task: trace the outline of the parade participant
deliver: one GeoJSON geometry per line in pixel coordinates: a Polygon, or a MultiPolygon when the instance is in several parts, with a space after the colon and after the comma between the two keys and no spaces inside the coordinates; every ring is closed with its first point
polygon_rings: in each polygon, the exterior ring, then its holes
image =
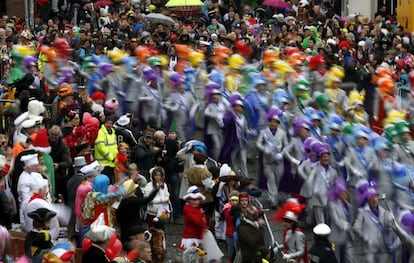
{"type": "Polygon", "coordinates": [[[212,219],[214,215],[214,201],[212,193],[212,189],[214,188],[215,184],[212,173],[208,169],[205,162],[209,159],[204,149],[200,148],[199,151],[194,151],[193,156],[195,163],[187,172],[188,186],[197,186],[199,191],[204,197],[204,199],[200,201],[200,205],[204,210],[208,225],[213,224],[212,219]]]}
{"type": "MultiPolygon", "coordinates": [[[[289,144],[284,151],[284,155],[289,162],[290,168],[286,167],[284,175],[281,180],[282,181],[284,177],[288,176],[287,179],[290,180],[301,180],[298,175],[298,165],[300,164],[301,160],[305,159],[306,155],[304,147],[304,142],[310,135],[309,131],[310,129],[310,123],[305,119],[299,119],[294,122],[293,132],[294,138],[293,136],[289,144]]],[[[283,190],[288,193],[293,192],[299,193],[302,183],[296,181],[296,183],[289,182],[283,190]],[[291,186],[295,186],[294,188],[291,186]]]]}
{"type": "Polygon", "coordinates": [[[25,254],[35,263],[40,263],[44,253],[53,247],[51,237],[48,231],[50,224],[50,220],[56,216],[56,213],[46,208],[40,208],[30,213],[29,212],[29,217],[33,219],[33,229],[26,235],[24,247],[25,247],[25,254]]]}
{"type": "Polygon", "coordinates": [[[399,239],[395,237],[392,231],[392,225],[391,221],[392,217],[388,211],[379,206],[379,197],[377,192],[372,186],[365,191],[365,199],[367,203],[364,207],[359,208],[357,217],[353,226],[354,233],[361,238],[363,242],[363,247],[364,261],[370,263],[377,262],[381,263],[390,262],[392,257],[399,245],[399,239]]]}
{"type": "Polygon", "coordinates": [[[369,182],[372,178],[371,169],[372,165],[376,162],[377,157],[376,157],[374,149],[368,144],[370,136],[366,130],[367,129],[359,128],[353,131],[355,141],[356,139],[354,147],[349,147],[344,161],[349,173],[348,172],[350,190],[351,204],[356,207],[355,190],[356,184],[359,179],[367,179],[369,182]]]}
{"type": "Polygon", "coordinates": [[[346,152],[348,145],[344,137],[341,133],[341,127],[344,121],[345,120],[338,115],[334,114],[328,114],[328,122],[327,127],[330,133],[325,136],[324,141],[329,144],[330,151],[331,155],[330,165],[337,171],[338,175],[344,178],[348,177],[347,176],[347,172],[344,166],[344,160],[346,152]]]}
{"type": "Polygon", "coordinates": [[[328,195],[329,199],[328,204],[328,209],[330,221],[331,222],[330,227],[331,229],[330,240],[334,245],[335,249],[334,250],[336,258],[339,263],[350,263],[354,262],[354,249],[353,251],[354,234],[352,230],[353,217],[351,204],[349,202],[349,195],[346,183],[343,179],[338,177],[336,178],[334,183],[329,190],[328,195]]]}
{"type": "Polygon", "coordinates": [[[89,239],[93,241],[92,247],[86,250],[82,257],[82,263],[94,262],[101,263],[109,263],[110,261],[107,254],[106,255],[106,250],[109,246],[110,238],[116,230],[112,228],[105,225],[98,225],[93,227],[86,235],[89,239]]]}
{"type": "Polygon", "coordinates": [[[330,166],[330,156],[329,145],[325,144],[318,144],[315,150],[315,152],[319,158],[319,162],[314,166],[309,176],[303,184],[302,189],[312,189],[310,195],[305,196],[310,199],[308,205],[312,208],[314,219],[316,224],[324,223],[328,221],[327,219],[328,197],[328,190],[333,184],[336,177],[338,176],[336,170],[330,166]]]}
{"type": "Polygon", "coordinates": [[[222,97],[222,92],[220,88],[220,85],[211,81],[206,84],[206,93],[208,100],[204,112],[205,122],[205,141],[208,146],[208,150],[209,154],[213,159],[218,160],[223,143],[223,134],[222,129],[224,126],[223,117],[227,110],[227,106],[225,102],[222,97]]]}
{"type": "Polygon", "coordinates": [[[57,95],[53,100],[53,106],[51,116],[52,120],[52,124],[60,126],[63,119],[66,114],[69,110],[68,108],[74,101],[74,92],[72,88],[69,84],[65,83],[64,83],[59,86],[59,87],[57,95]]]}
{"type": "Polygon", "coordinates": [[[170,95],[176,106],[174,109],[170,109],[171,126],[166,128],[171,129],[176,131],[179,141],[185,141],[190,139],[192,132],[193,127],[189,127],[191,126],[196,112],[199,106],[193,95],[190,91],[186,91],[183,82],[185,78],[175,71],[170,74],[170,86],[172,90],[170,95]]]}
{"type": "Polygon", "coordinates": [[[153,219],[157,217],[164,219],[169,219],[171,211],[170,202],[170,195],[167,184],[165,182],[165,173],[163,167],[155,167],[150,170],[151,177],[151,181],[147,184],[143,190],[144,197],[148,198],[152,192],[158,189],[156,194],[153,199],[148,202],[147,207],[147,212],[146,219],[149,228],[153,227],[153,219]]]}
{"type": "Polygon", "coordinates": [[[397,174],[396,172],[397,168],[400,164],[396,163],[391,155],[391,150],[389,146],[387,139],[378,135],[373,135],[370,142],[375,152],[377,158],[377,162],[372,166],[373,179],[375,179],[376,185],[381,193],[388,197],[394,196],[394,187],[392,183],[392,177],[397,174]]]}
{"type": "Polygon", "coordinates": [[[409,127],[409,123],[405,121],[400,121],[394,125],[399,140],[393,144],[393,149],[392,156],[395,161],[408,165],[413,166],[414,164],[414,144],[409,127]]]}
{"type": "MultiPolygon", "coordinates": [[[[30,214],[40,208],[48,209],[53,211],[52,204],[47,200],[48,192],[48,180],[42,178],[36,177],[32,179],[34,184],[33,193],[29,199],[27,204],[23,205],[22,207],[24,219],[24,229],[27,234],[35,228],[32,218],[30,214]]],[[[58,216],[50,219],[49,225],[47,230],[48,230],[50,235],[51,241],[57,240],[59,232],[59,228],[60,226],[58,220],[58,216]]],[[[66,216],[64,215],[57,215],[60,216],[66,216]]]]}
{"type": "Polygon", "coordinates": [[[347,117],[348,121],[352,123],[359,123],[366,126],[369,126],[369,116],[367,112],[365,111],[364,106],[364,101],[365,97],[357,91],[356,90],[352,90],[349,94],[349,98],[348,103],[349,106],[344,115],[344,117],[347,117]]]}
{"type": "Polygon", "coordinates": [[[28,154],[21,157],[21,161],[25,162],[24,163],[24,170],[21,174],[18,179],[17,188],[19,207],[20,223],[24,224],[23,210],[22,207],[27,203],[31,196],[35,187],[33,178],[38,178],[42,179],[42,176],[38,172],[38,153],[28,154]]]}
{"type": "Polygon", "coordinates": [[[279,214],[283,213],[282,217],[283,223],[283,244],[275,247],[273,250],[276,255],[279,249],[282,253],[284,260],[298,262],[308,262],[307,253],[307,247],[304,231],[297,227],[298,222],[297,213],[300,211],[285,211],[284,212],[282,208],[278,213],[279,214]]]}
{"type": "Polygon", "coordinates": [[[313,137],[309,137],[305,139],[304,143],[304,147],[306,154],[305,160],[301,160],[301,162],[298,167],[298,175],[299,175],[305,180],[307,179],[313,168],[314,164],[318,161],[318,157],[316,152],[315,152],[317,148],[317,145],[321,143],[321,142],[313,137]]]}
{"type": "Polygon", "coordinates": [[[392,225],[392,227],[397,236],[401,239],[401,241],[404,246],[404,250],[409,252],[409,258],[408,262],[411,263],[413,262],[414,256],[413,257],[414,239],[413,235],[414,233],[414,214],[408,210],[404,210],[399,213],[398,218],[398,222],[394,219],[391,221],[392,225]]]}
{"type": "Polygon", "coordinates": [[[66,202],[67,198],[67,191],[66,187],[69,176],[68,170],[72,168],[72,160],[70,157],[70,150],[68,146],[62,139],[62,132],[60,127],[54,124],[48,131],[48,138],[51,148],[50,156],[52,157],[53,161],[53,166],[55,173],[55,178],[56,190],[55,197],[59,198],[65,202],[66,202]]]}
{"type": "Polygon", "coordinates": [[[54,200],[56,192],[55,179],[55,173],[53,165],[53,160],[50,154],[52,149],[48,140],[48,133],[47,129],[43,128],[37,132],[36,138],[30,146],[30,148],[36,150],[39,154],[39,158],[43,158],[43,167],[40,167],[41,170],[44,169],[43,171],[38,171],[46,176],[50,182],[50,188],[49,190],[52,200],[54,200]]]}
{"type": "Polygon", "coordinates": [[[79,170],[82,175],[82,181],[80,185],[76,188],[76,192],[74,212],[77,222],[78,229],[77,230],[80,234],[80,241],[82,241],[82,235],[87,232],[92,222],[89,218],[84,218],[82,214],[82,205],[88,194],[92,190],[94,178],[99,174],[99,165],[97,161],[96,161],[84,166],[79,170]],[[84,227],[87,230],[83,230],[84,227]]]}
{"type": "Polygon", "coordinates": [[[348,97],[345,91],[340,88],[340,84],[344,75],[343,69],[338,66],[333,66],[328,72],[327,78],[325,81],[326,88],[325,91],[333,105],[336,112],[339,116],[344,116],[344,112],[348,106],[348,97]]]}
{"type": "Polygon", "coordinates": [[[188,188],[187,194],[184,197],[187,203],[184,206],[183,211],[184,221],[184,225],[181,242],[179,248],[184,251],[188,248],[193,246],[200,247],[204,229],[208,228],[206,218],[203,211],[200,207],[200,201],[205,200],[205,196],[201,193],[197,186],[192,186],[188,188]]]}
{"type": "Polygon", "coordinates": [[[249,128],[254,130],[257,134],[266,127],[266,115],[269,111],[272,103],[272,98],[270,93],[266,90],[268,82],[264,75],[254,72],[248,73],[248,77],[250,80],[251,90],[246,95],[245,103],[247,111],[247,117],[249,128]]]}
{"type": "Polygon", "coordinates": [[[114,181],[114,170],[116,155],[118,152],[118,147],[114,128],[113,127],[114,119],[110,117],[106,117],[104,123],[102,124],[97,137],[95,141],[94,154],[95,160],[97,160],[100,165],[104,166],[103,174],[107,175],[110,179],[112,184],[114,181]]]}
{"type": "MultiPolygon", "coordinates": [[[[82,218],[88,220],[92,220],[94,221],[98,219],[98,217],[102,215],[103,219],[103,223],[108,226],[113,226],[114,222],[114,216],[112,213],[112,204],[122,198],[125,194],[125,185],[120,185],[116,191],[109,192],[109,188],[110,182],[109,177],[101,173],[96,176],[93,181],[93,186],[92,190],[88,193],[85,199],[82,204],[82,218]]],[[[93,166],[88,169],[94,169],[93,166]]]]}
{"type": "Polygon", "coordinates": [[[325,91],[326,80],[328,76],[327,74],[326,65],[325,59],[323,54],[319,54],[317,55],[313,55],[309,57],[308,56],[309,62],[307,65],[309,72],[309,77],[308,79],[312,80],[313,84],[313,91],[318,91],[322,92],[325,91]]]}
{"type": "Polygon", "coordinates": [[[231,98],[231,104],[232,108],[224,115],[223,119],[224,127],[223,131],[225,144],[222,147],[220,154],[219,161],[222,163],[228,163],[233,169],[237,173],[239,173],[244,176],[248,176],[247,163],[247,148],[248,144],[247,140],[248,126],[246,118],[243,114],[244,108],[244,101],[240,94],[234,94],[231,98]]]}
{"type": "Polygon", "coordinates": [[[328,225],[321,223],[314,227],[313,230],[315,241],[309,251],[309,258],[311,263],[336,263],[339,261],[335,257],[335,255],[331,245],[328,239],[329,234],[331,233],[331,229],[328,225]]]}
{"type": "Polygon", "coordinates": [[[283,155],[285,150],[288,145],[287,137],[285,131],[279,127],[280,123],[280,116],[282,113],[276,108],[271,108],[264,117],[268,123],[268,127],[261,130],[256,142],[256,146],[261,154],[259,160],[263,166],[263,173],[267,180],[267,189],[268,199],[271,207],[274,207],[278,205],[278,191],[279,183],[283,173],[284,167],[283,155]]]}
{"type": "Polygon", "coordinates": [[[226,77],[225,87],[226,91],[227,89],[230,93],[237,92],[244,94],[247,92],[247,89],[242,90],[242,82],[243,76],[241,73],[242,66],[247,62],[245,60],[241,55],[237,54],[232,54],[228,59],[228,66],[229,72],[226,77]]]}
{"type": "Polygon", "coordinates": [[[374,131],[380,134],[384,126],[383,123],[384,120],[388,115],[391,110],[398,110],[396,103],[394,91],[395,85],[395,81],[391,78],[389,69],[378,67],[376,70],[376,74],[374,78],[377,88],[375,91],[373,106],[374,106],[372,115],[371,115],[370,125],[373,130],[374,131]]]}
{"type": "Polygon", "coordinates": [[[139,105],[140,109],[139,110],[140,124],[143,129],[147,128],[149,124],[149,121],[152,117],[155,121],[155,125],[158,129],[161,125],[161,121],[164,116],[165,112],[163,112],[162,103],[164,98],[159,84],[159,78],[158,74],[155,70],[148,66],[143,68],[142,71],[144,79],[147,83],[142,87],[138,97],[139,105]]]}
{"type": "Polygon", "coordinates": [[[245,211],[245,217],[242,218],[240,223],[237,227],[238,238],[237,239],[237,243],[242,255],[242,263],[252,262],[259,248],[264,245],[264,225],[265,223],[263,219],[258,217],[259,210],[255,206],[249,205],[245,211]]]}

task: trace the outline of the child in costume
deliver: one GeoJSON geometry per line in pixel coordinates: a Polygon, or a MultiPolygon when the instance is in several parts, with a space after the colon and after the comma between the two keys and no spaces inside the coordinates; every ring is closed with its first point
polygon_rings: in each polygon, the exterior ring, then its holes
{"type": "Polygon", "coordinates": [[[186,195],[183,197],[187,202],[183,209],[184,221],[184,225],[181,242],[179,248],[184,251],[188,248],[193,246],[197,247],[201,247],[203,232],[207,227],[206,218],[203,211],[200,207],[200,201],[204,200],[205,198],[203,194],[201,194],[199,188],[196,186],[191,186],[188,190],[186,195]]]}
{"type": "Polygon", "coordinates": [[[57,215],[56,213],[46,208],[40,208],[30,213],[29,212],[29,217],[33,219],[33,229],[26,235],[25,244],[25,254],[32,259],[32,262],[41,262],[42,255],[44,251],[51,249],[53,245],[51,241],[51,237],[47,229],[50,227],[50,220],[57,215]]]}

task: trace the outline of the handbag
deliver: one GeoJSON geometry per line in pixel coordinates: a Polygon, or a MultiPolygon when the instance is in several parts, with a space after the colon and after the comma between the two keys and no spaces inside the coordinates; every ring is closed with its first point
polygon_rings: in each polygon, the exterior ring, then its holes
{"type": "Polygon", "coordinates": [[[5,193],[7,197],[12,208],[12,216],[15,216],[17,213],[17,208],[15,199],[11,191],[11,189],[9,183],[9,175],[7,174],[5,178],[5,193]]]}

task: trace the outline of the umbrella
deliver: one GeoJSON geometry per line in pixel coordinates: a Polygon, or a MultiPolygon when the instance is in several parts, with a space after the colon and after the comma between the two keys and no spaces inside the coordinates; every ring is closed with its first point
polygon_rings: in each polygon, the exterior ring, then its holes
{"type": "Polygon", "coordinates": [[[98,1],[94,3],[94,8],[96,9],[100,9],[98,8],[103,7],[113,5],[113,2],[112,2],[108,0],[102,0],[98,1]]]}
{"type": "Polygon", "coordinates": [[[290,3],[286,2],[282,0],[265,0],[262,4],[262,5],[267,6],[275,7],[280,8],[290,8],[290,3]]]}
{"type": "Polygon", "coordinates": [[[201,8],[204,4],[199,0],[169,0],[166,4],[165,6],[170,8],[171,11],[176,14],[184,17],[193,15],[199,13],[201,13],[201,8]]]}
{"type": "Polygon", "coordinates": [[[203,2],[202,2],[199,0],[169,0],[166,4],[165,6],[168,7],[176,7],[193,6],[203,6],[203,2]]]}
{"type": "Polygon", "coordinates": [[[179,16],[186,17],[201,13],[202,9],[201,10],[201,6],[179,6],[175,7],[171,7],[170,10],[173,13],[179,16]]]}
{"type": "Polygon", "coordinates": [[[144,19],[148,20],[155,24],[162,24],[171,26],[174,25],[175,21],[170,17],[162,14],[160,13],[151,13],[147,15],[145,15],[144,19]]]}

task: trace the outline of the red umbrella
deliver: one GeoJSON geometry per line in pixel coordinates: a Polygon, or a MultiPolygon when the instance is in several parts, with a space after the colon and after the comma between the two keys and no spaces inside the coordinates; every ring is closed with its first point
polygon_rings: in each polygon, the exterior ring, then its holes
{"type": "Polygon", "coordinates": [[[262,5],[267,6],[275,7],[280,8],[291,8],[290,3],[286,2],[282,0],[265,0],[262,4],[262,5]]]}
{"type": "Polygon", "coordinates": [[[173,13],[179,16],[188,17],[188,16],[192,16],[198,14],[202,12],[201,6],[177,6],[175,7],[171,7],[170,10],[173,13]]]}
{"type": "Polygon", "coordinates": [[[98,1],[94,3],[94,8],[96,9],[100,9],[98,8],[103,7],[113,5],[113,2],[108,0],[101,0],[99,1],[98,1]]]}

